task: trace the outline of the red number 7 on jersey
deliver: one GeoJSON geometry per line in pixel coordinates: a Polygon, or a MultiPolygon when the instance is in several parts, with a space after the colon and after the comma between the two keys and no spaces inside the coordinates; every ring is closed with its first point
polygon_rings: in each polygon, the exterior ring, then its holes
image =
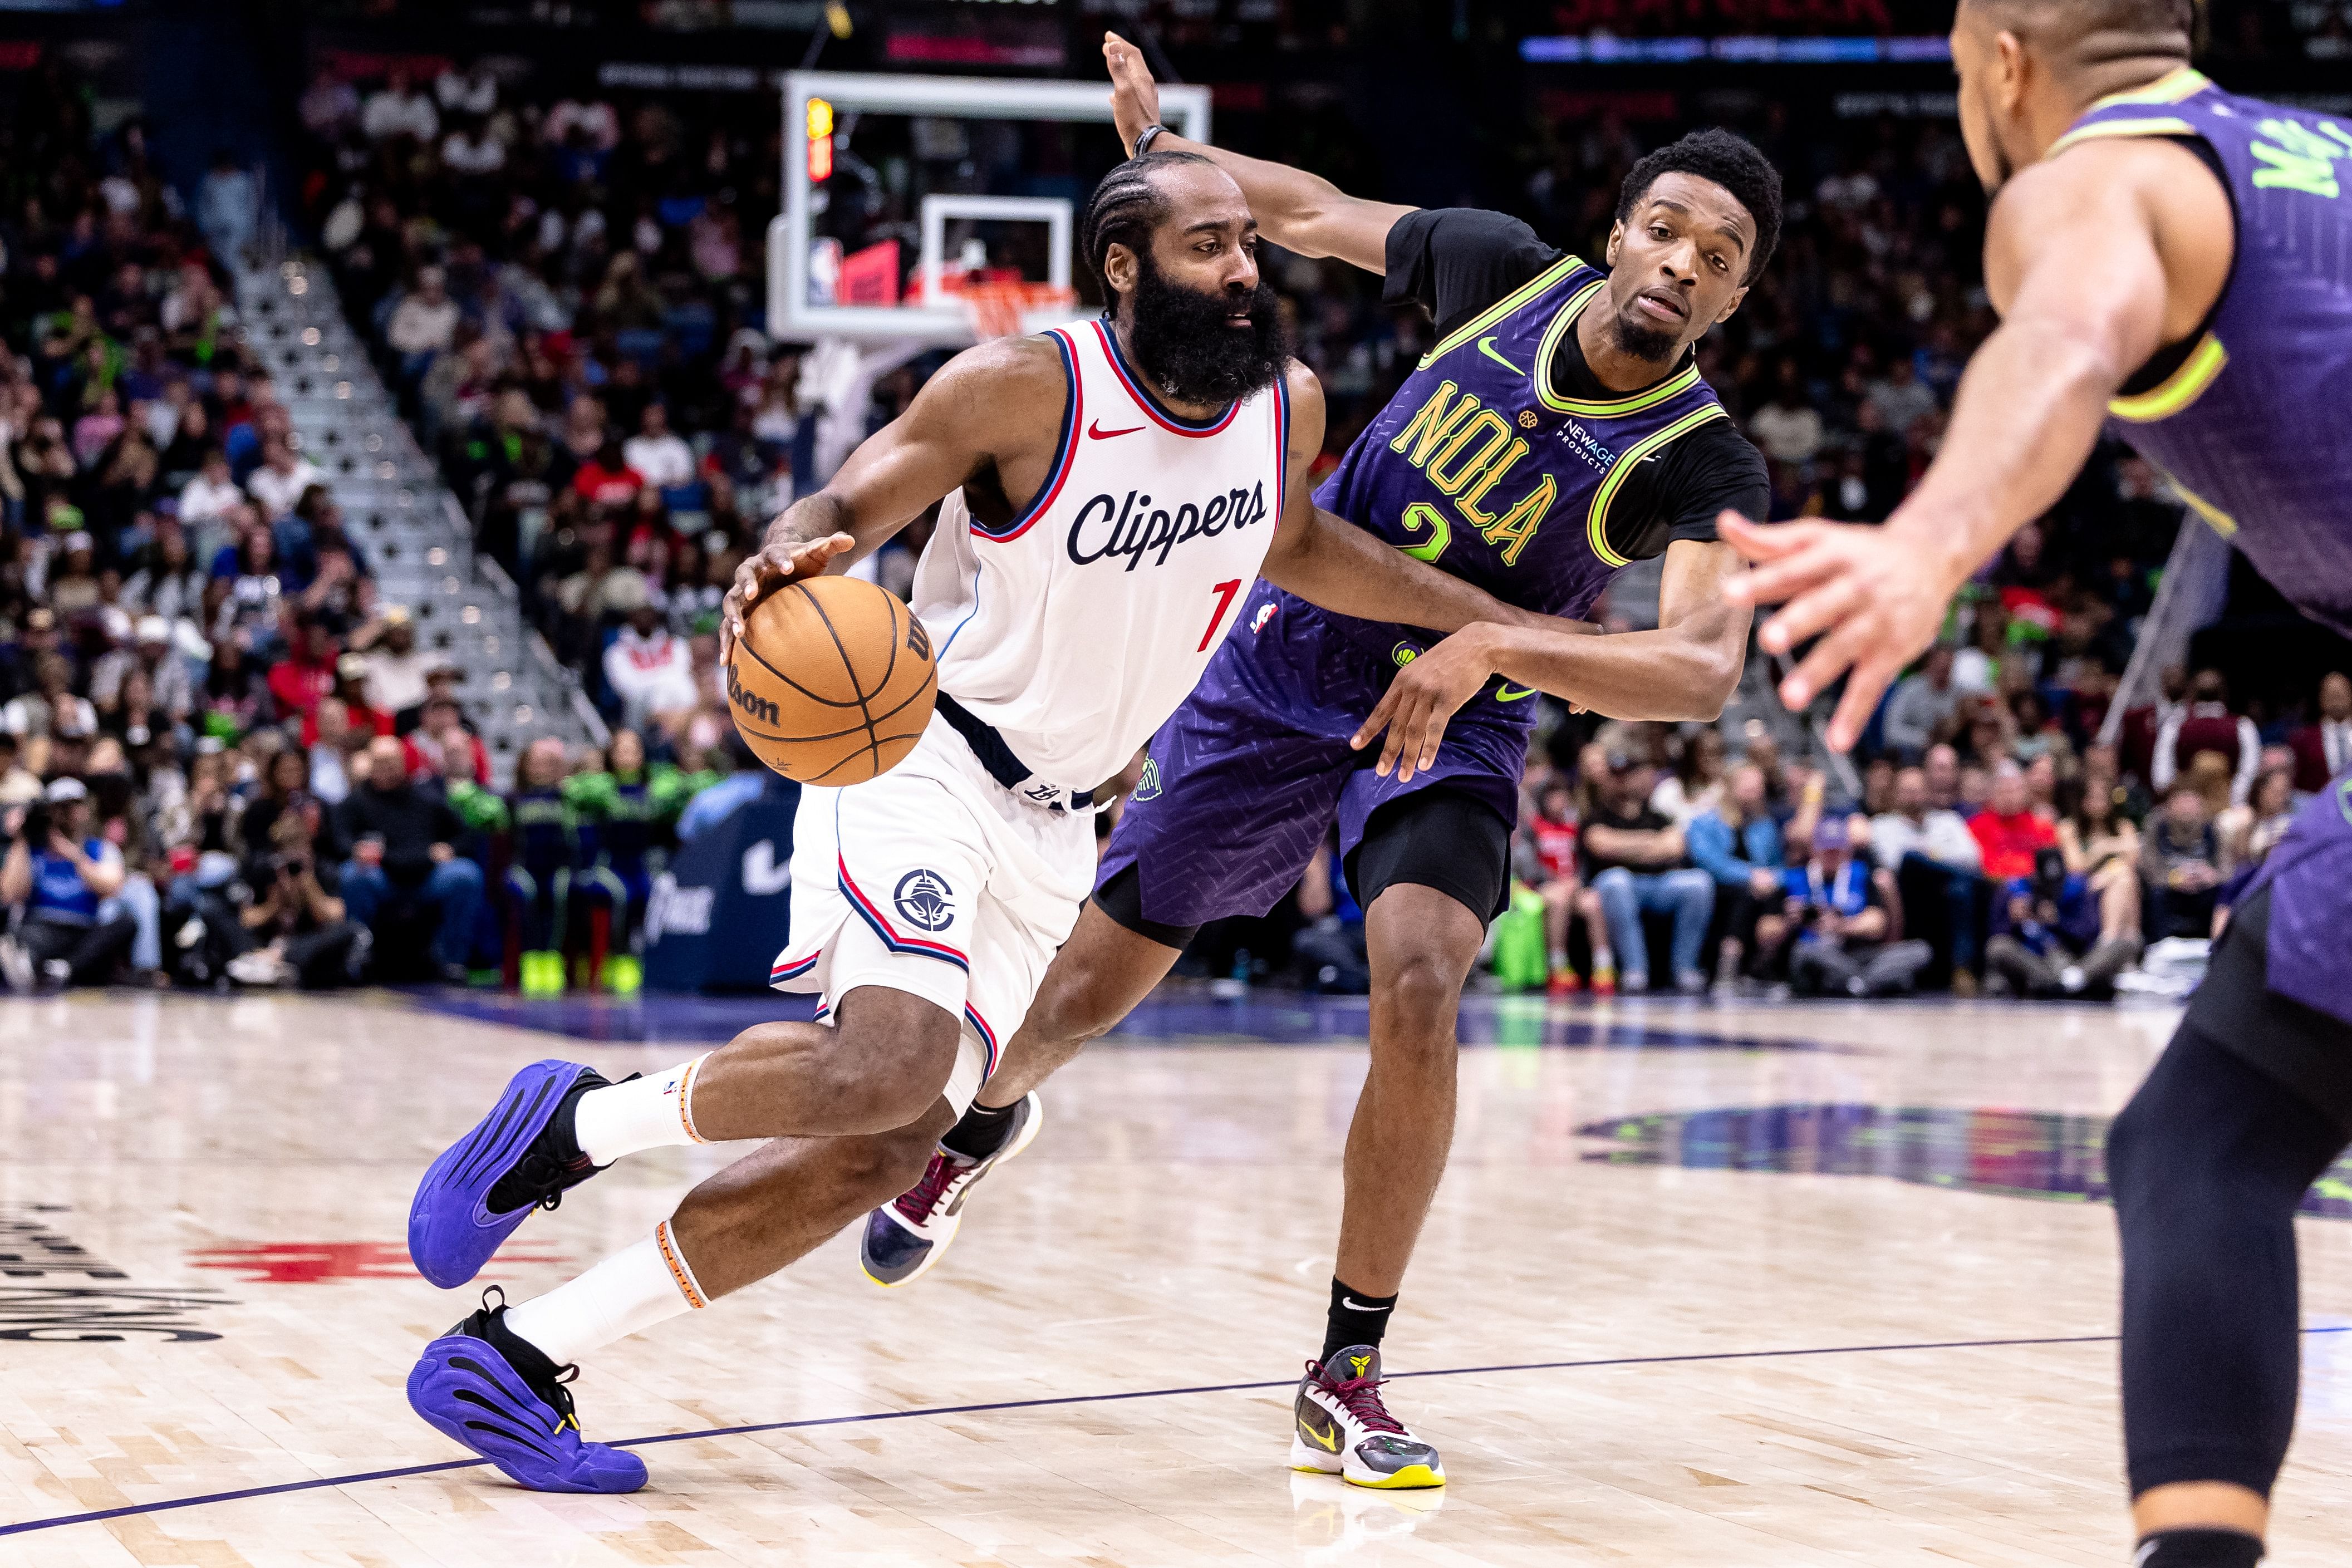
{"type": "Polygon", "coordinates": [[[1231,605],[1242,584],[1242,580],[1232,580],[1213,585],[1211,591],[1218,596],[1213,617],[1195,652],[1203,652],[1209,648],[1231,605]]]}

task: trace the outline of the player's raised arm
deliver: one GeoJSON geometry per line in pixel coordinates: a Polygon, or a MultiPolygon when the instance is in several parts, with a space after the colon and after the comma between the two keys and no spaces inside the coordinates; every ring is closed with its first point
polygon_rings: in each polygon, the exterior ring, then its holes
{"type": "Polygon", "coordinates": [[[761,596],[795,579],[845,570],[966,481],[1036,444],[1038,430],[1055,428],[1068,392],[1059,354],[1045,339],[1015,338],[984,343],[956,356],[923,386],[903,414],[858,446],[823,489],[791,505],[770,524],[760,550],[740,567],[722,610],[720,661],[727,661],[747,610],[761,596]]]}
{"type": "MultiPolygon", "coordinates": [[[[1349,196],[1327,180],[1286,165],[1247,157],[1193,141],[1164,130],[1151,140],[1151,151],[1186,151],[1212,159],[1238,183],[1265,238],[1306,256],[1335,256],[1377,274],[1386,272],[1386,240],[1391,225],[1415,208],[1349,196]]],[[[1139,134],[1160,121],[1157,86],[1139,49],[1116,35],[1106,33],[1103,49],[1112,82],[1115,121],[1124,147],[1133,155],[1139,134]]]]}
{"type": "Polygon", "coordinates": [[[1934,639],[1951,595],[2024,524],[2054,504],[2094,448],[2110,397],[2164,342],[2187,334],[2221,284],[2231,238],[2226,196],[2189,153],[2163,142],[2120,141],[2082,147],[2026,170],[2006,184],[1992,209],[1987,244],[1987,284],[2006,319],[1969,363],[1938,455],[1920,485],[1883,527],[1803,522],[1762,528],[1727,513],[1723,536],[1756,566],[1725,584],[1735,604],[1783,603],[1759,633],[1765,649],[1782,653],[1809,638],[1822,639],[1781,685],[1783,703],[1797,709],[1849,670],[1852,674],[1827,737],[1841,750],[1853,745],[1888,685],[1934,639]],[[2212,274],[2202,303],[2168,283],[2168,267],[2212,274]]]}

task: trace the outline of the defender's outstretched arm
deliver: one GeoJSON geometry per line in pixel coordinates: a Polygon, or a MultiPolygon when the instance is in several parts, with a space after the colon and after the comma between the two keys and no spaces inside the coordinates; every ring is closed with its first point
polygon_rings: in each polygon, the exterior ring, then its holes
{"type": "Polygon", "coordinates": [[[1654,631],[1578,636],[1585,623],[1554,620],[1539,624],[1476,623],[1449,637],[1402,670],[1351,743],[1360,749],[1388,731],[1377,770],[1401,768],[1403,779],[1433,762],[1447,716],[1495,675],[1561,697],[1579,708],[1624,719],[1713,721],[1737,687],[1744,659],[1750,612],[1725,602],[1723,585],[1738,570],[1738,556],[1724,544],[1678,539],[1666,548],[1661,581],[1659,627],[1654,631]]]}
{"type": "Polygon", "coordinates": [[[1589,623],[1565,621],[1505,604],[1480,588],[1412,558],[1375,535],[1318,508],[1312,500],[1310,482],[1314,464],[1322,450],[1326,410],[1319,382],[1308,368],[1294,361],[1286,372],[1292,407],[1282,511],[1261,572],[1265,580],[1319,607],[1346,615],[1447,632],[1481,622],[1548,628],[1568,635],[1597,630],[1589,623]]]}
{"type": "MultiPolygon", "coordinates": [[[[1320,177],[1289,166],[1246,157],[1181,137],[1171,131],[1155,137],[1150,151],[1183,151],[1208,157],[1239,184],[1264,236],[1286,249],[1309,257],[1335,256],[1377,274],[1385,272],[1386,238],[1396,221],[1417,208],[1351,197],[1320,177]]],[[[1160,121],[1157,86],[1139,51],[1114,34],[1106,34],[1103,49],[1114,89],[1112,97],[1117,130],[1131,156],[1141,131],[1160,121]]]]}

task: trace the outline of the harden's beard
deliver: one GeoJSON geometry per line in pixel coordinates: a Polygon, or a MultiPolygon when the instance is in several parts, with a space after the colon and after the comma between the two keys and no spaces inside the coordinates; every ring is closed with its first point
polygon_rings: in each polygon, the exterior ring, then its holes
{"type": "Polygon", "coordinates": [[[1226,293],[1208,294],[1166,280],[1143,255],[1131,303],[1130,346],[1141,369],[1171,398],[1193,404],[1218,404],[1233,402],[1269,386],[1282,374],[1289,354],[1275,292],[1263,279],[1248,298],[1250,328],[1246,332],[1227,324],[1234,300],[1226,293]]]}

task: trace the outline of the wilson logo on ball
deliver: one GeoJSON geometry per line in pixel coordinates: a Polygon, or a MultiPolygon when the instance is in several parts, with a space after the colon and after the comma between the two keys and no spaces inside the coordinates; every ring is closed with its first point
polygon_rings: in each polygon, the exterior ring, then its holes
{"type": "Polygon", "coordinates": [[[776,703],[748,691],[742,685],[731,663],[727,671],[727,689],[730,701],[742,711],[747,718],[772,726],[778,720],[779,711],[776,703]]]}

